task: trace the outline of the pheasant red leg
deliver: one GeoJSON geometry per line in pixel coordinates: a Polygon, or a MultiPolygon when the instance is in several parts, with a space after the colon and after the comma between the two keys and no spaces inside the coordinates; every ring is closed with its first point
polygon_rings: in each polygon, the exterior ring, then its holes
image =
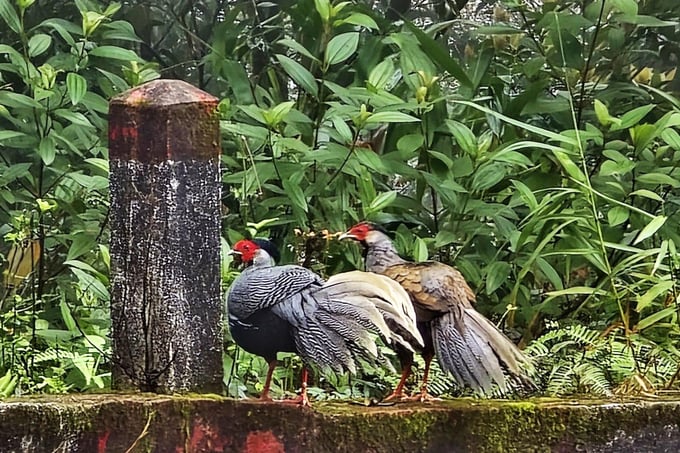
{"type": "Polygon", "coordinates": [[[260,396],[260,401],[273,401],[269,395],[269,394],[273,373],[277,365],[277,360],[275,359],[270,361],[265,383],[264,387],[260,396]]]}
{"type": "Polygon", "coordinates": [[[291,404],[296,404],[302,407],[311,407],[311,405],[307,395],[307,389],[308,371],[305,366],[302,371],[302,375],[301,392],[299,396],[293,399],[285,400],[284,403],[291,404]]]}
{"type": "Polygon", "coordinates": [[[427,390],[428,384],[428,380],[430,369],[431,363],[435,354],[429,353],[423,356],[425,362],[425,366],[422,384],[420,393],[410,398],[416,401],[422,402],[433,401],[439,401],[440,399],[430,395],[427,390]]]}
{"type": "Polygon", "coordinates": [[[407,397],[403,391],[405,384],[412,371],[412,363],[408,363],[404,366],[401,378],[397,386],[391,394],[384,399],[384,401],[401,400],[407,397]]]}

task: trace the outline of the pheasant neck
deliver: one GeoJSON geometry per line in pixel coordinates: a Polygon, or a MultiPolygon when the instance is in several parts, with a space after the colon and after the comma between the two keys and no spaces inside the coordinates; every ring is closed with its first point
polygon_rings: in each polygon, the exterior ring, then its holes
{"type": "Polygon", "coordinates": [[[385,242],[378,244],[373,244],[369,245],[366,256],[366,270],[372,272],[379,273],[383,273],[385,269],[393,265],[407,262],[400,257],[391,242],[385,242]]]}

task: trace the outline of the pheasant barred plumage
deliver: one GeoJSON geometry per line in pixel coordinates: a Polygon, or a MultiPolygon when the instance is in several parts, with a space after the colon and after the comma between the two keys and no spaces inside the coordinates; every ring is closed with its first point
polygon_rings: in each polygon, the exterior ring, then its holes
{"type": "MultiPolygon", "coordinates": [[[[395,342],[408,345],[413,342],[422,344],[422,339],[415,325],[415,314],[407,309],[410,304],[408,295],[398,284],[383,276],[359,271],[333,276],[326,282],[312,271],[297,265],[276,266],[268,253],[256,242],[245,240],[234,245],[234,250],[242,255],[242,261],[254,263],[244,270],[231,286],[227,299],[230,330],[235,341],[249,352],[263,356],[270,364],[270,375],[273,370],[278,352],[297,352],[305,363],[340,372],[356,372],[358,359],[375,364],[388,364],[378,349],[375,337],[381,337],[385,343],[395,342]]],[[[268,384],[262,396],[267,397],[268,384]]]]}

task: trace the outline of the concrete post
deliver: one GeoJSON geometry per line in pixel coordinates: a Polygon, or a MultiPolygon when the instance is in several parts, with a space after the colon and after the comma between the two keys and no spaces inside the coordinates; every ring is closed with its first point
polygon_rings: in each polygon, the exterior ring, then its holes
{"type": "Polygon", "coordinates": [[[111,309],[113,352],[113,388],[169,393],[180,392],[221,392],[223,378],[222,355],[222,307],[220,291],[220,151],[219,120],[216,113],[217,99],[184,82],[176,80],[157,80],[125,92],[111,101],[109,122],[111,261],[111,309]]]}

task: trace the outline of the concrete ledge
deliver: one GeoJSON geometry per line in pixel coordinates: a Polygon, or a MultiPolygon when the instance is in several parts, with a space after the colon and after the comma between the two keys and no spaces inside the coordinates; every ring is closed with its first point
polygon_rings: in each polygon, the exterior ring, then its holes
{"type": "Polygon", "coordinates": [[[576,451],[677,452],[680,444],[680,399],[589,401],[552,400],[542,399],[518,402],[508,401],[480,401],[464,399],[425,405],[413,404],[384,407],[365,407],[343,402],[326,403],[317,402],[312,410],[273,403],[266,404],[207,396],[110,395],[76,395],[14,399],[0,402],[0,452],[188,452],[246,452],[251,453],[288,452],[485,452],[538,451],[569,452],[576,451]]]}

